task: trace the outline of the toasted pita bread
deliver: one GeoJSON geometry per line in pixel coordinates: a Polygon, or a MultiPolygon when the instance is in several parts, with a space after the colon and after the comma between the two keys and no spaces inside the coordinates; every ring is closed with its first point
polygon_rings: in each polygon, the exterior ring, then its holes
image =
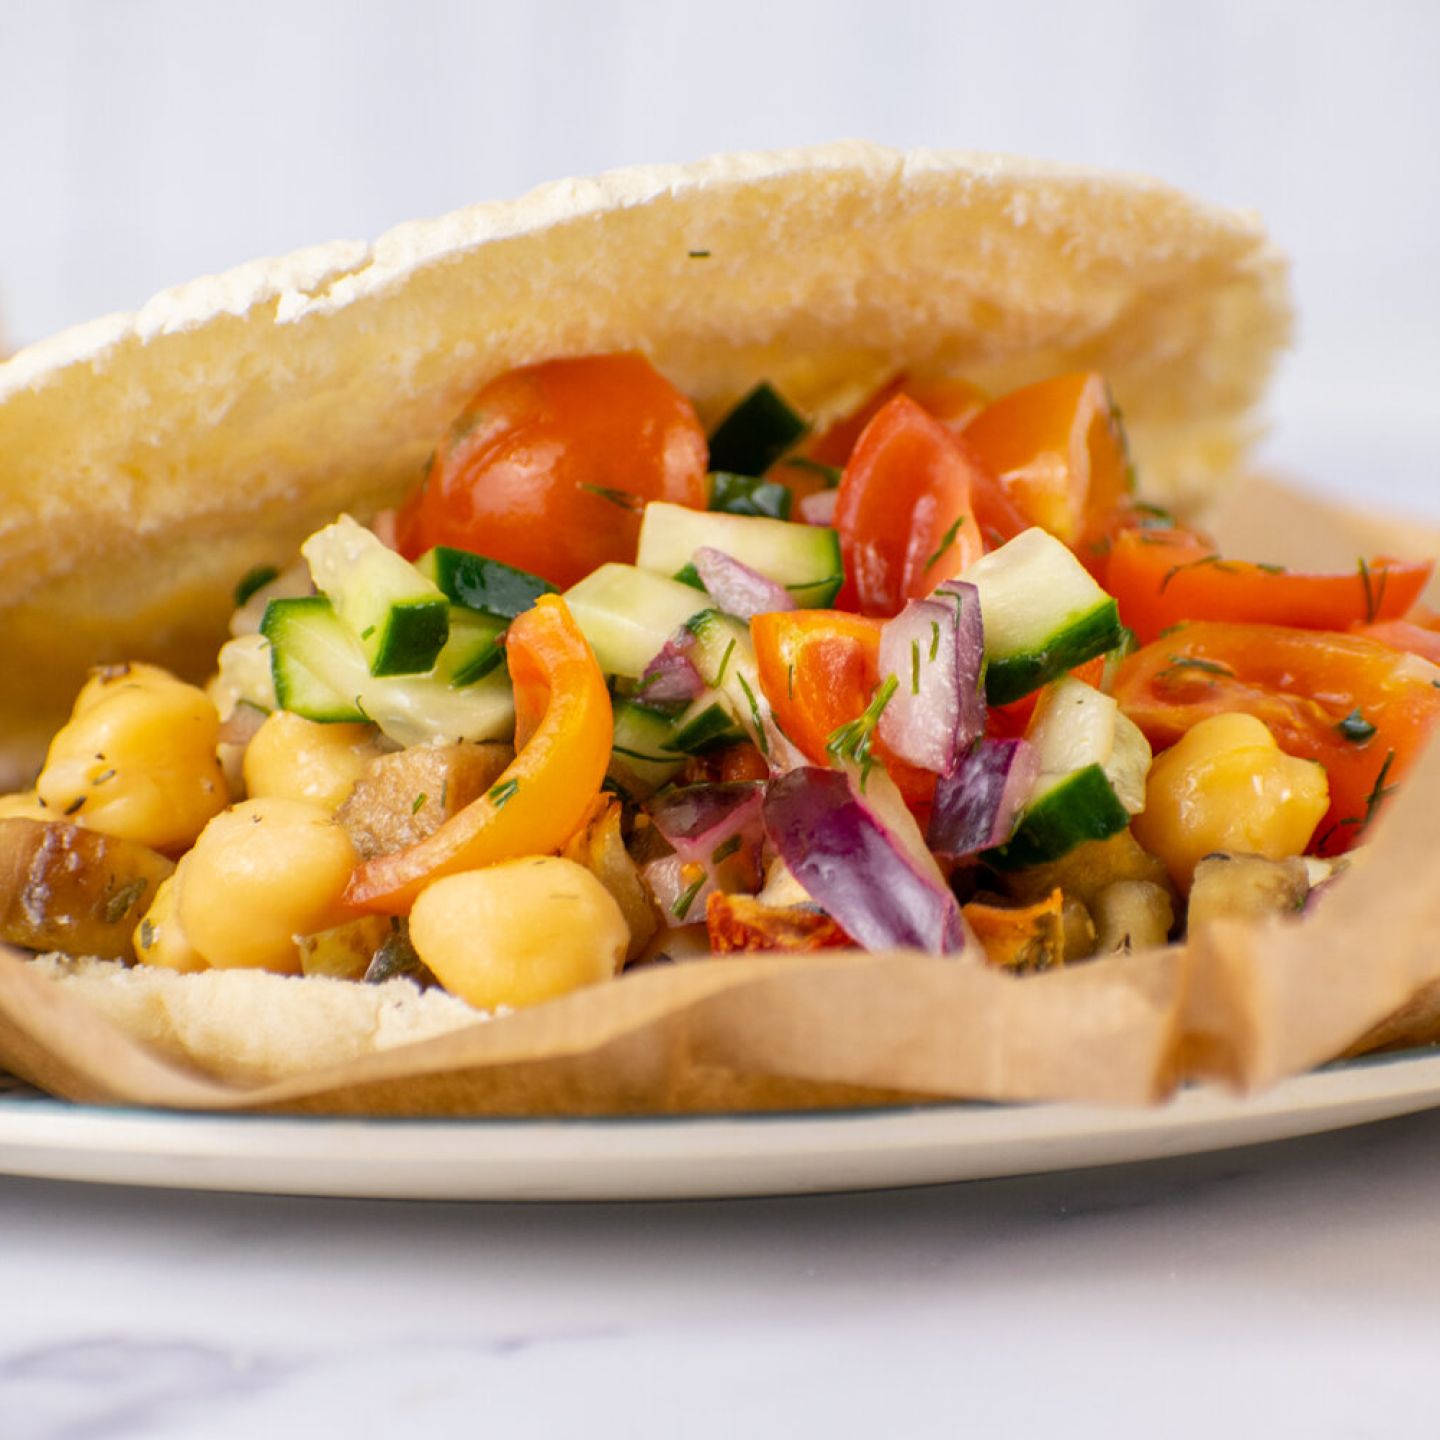
{"type": "Polygon", "coordinates": [[[394,229],[372,245],[341,242],[246,266],[160,294],[137,313],[99,320],[27,349],[0,367],[0,666],[26,681],[0,695],[0,725],[17,780],[66,710],[86,665],[121,658],[150,658],[198,678],[211,666],[236,579],[254,564],[286,558],[303,535],[342,508],[373,510],[403,495],[465,396],[513,365],[563,355],[638,347],[710,416],[761,377],[822,418],[845,407],[892,371],[964,374],[994,389],[1070,368],[1097,367],[1111,378],[1151,494],[1190,506],[1204,496],[1252,433],[1254,408],[1290,324],[1284,264],[1252,216],[1201,204],[1158,182],[975,154],[891,150],[852,143],[625,171],[546,186],[515,202],[483,205],[394,229]]]}

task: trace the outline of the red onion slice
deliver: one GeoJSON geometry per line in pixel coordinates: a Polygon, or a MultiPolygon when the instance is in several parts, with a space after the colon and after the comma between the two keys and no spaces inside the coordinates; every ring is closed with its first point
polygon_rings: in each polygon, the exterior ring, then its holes
{"type": "Polygon", "coordinates": [[[936,787],[927,840],[932,851],[952,859],[959,859],[1010,840],[1018,814],[1028,800],[1039,772],[1038,752],[1027,739],[982,739],[951,776],[941,778],[936,787]]]}
{"type": "Polygon", "coordinates": [[[832,488],[813,493],[804,497],[798,502],[797,513],[801,521],[808,524],[829,527],[834,525],[839,493],[838,488],[832,488]]]}
{"type": "Polygon", "coordinates": [[[879,719],[879,736],[893,753],[910,763],[943,776],[951,775],[984,729],[986,712],[982,686],[983,632],[978,592],[974,586],[955,580],[926,600],[912,600],[881,631],[878,656],[880,674],[896,676],[899,685],[879,719]]]}
{"type": "Polygon", "coordinates": [[[690,657],[696,638],[687,626],[680,626],[644,670],[635,692],[636,697],[651,705],[684,704],[697,699],[707,687],[690,657]]]}
{"type": "Polygon", "coordinates": [[[903,946],[943,955],[964,949],[965,929],[959,906],[949,888],[920,873],[905,852],[857,794],[846,773],[807,766],[770,783],[763,806],[765,832],[798,883],[862,947],[872,951],[903,946]]]}
{"type": "Polygon", "coordinates": [[[710,547],[702,547],[694,552],[693,563],[702,583],[721,610],[738,618],[748,620],[754,615],[795,609],[794,599],[785,588],[725,553],[710,547]]]}
{"type": "Polygon", "coordinates": [[[646,807],[653,823],[683,861],[698,861],[707,865],[718,863],[714,855],[736,837],[757,842],[761,834],[762,786],[757,783],[732,782],[688,786],[669,791],[652,800],[646,807]]]}

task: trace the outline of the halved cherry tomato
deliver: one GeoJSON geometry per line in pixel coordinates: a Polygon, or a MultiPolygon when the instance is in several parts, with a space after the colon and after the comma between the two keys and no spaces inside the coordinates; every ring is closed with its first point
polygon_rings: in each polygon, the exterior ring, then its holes
{"type": "Polygon", "coordinates": [[[454,545],[530,571],[564,588],[607,561],[633,561],[644,500],[658,499],[704,509],[708,445],[691,403],[638,354],[614,354],[547,362],[511,371],[480,388],[438,449],[424,483],[399,512],[398,536],[400,551],[412,559],[436,544],[454,545]]]}
{"type": "Polygon", "coordinates": [[[422,889],[442,876],[528,855],[542,855],[559,850],[583,821],[603,781],[613,742],[613,721],[609,692],[594,655],[560,596],[547,595],[509,624],[505,654],[515,691],[517,755],[490,790],[448,819],[429,837],[405,849],[364,862],[353,871],[344,898],[359,910],[405,915],[422,889]]]}
{"type": "Polygon", "coordinates": [[[982,464],[1001,479],[1020,511],[1072,547],[1078,545],[1088,525],[1111,512],[1132,489],[1130,466],[1125,438],[1107,384],[1098,373],[1088,372],[1058,377],[1018,389],[992,403],[964,428],[963,435],[982,464]]]}
{"type": "Polygon", "coordinates": [[[1127,530],[1114,536],[1106,572],[1106,585],[1119,604],[1122,619],[1144,643],[1183,621],[1198,619],[1275,624],[1322,630],[1343,630],[1352,624],[1399,618],[1412,608],[1430,578],[1434,562],[1412,563],[1379,558],[1363,563],[1349,574],[1299,574],[1274,567],[1225,559],[1198,537],[1173,530],[1127,530]]]}
{"type": "Polygon", "coordinates": [[[1371,624],[1359,623],[1349,626],[1350,632],[1378,642],[1394,649],[1419,656],[1433,663],[1440,664],[1440,630],[1417,622],[1412,616],[1404,619],[1383,621],[1371,624]]]}
{"type": "Polygon", "coordinates": [[[1170,745],[1201,719],[1225,712],[1245,712],[1263,721],[1286,753],[1321,762],[1329,777],[1331,804],[1312,845],[1319,854],[1340,854],[1358,840],[1388,789],[1408,773],[1440,719],[1440,668],[1359,636],[1268,625],[1195,622],[1136,652],[1120,668],[1114,691],[1117,702],[1157,749],[1170,745]]]}
{"type": "Polygon", "coordinates": [[[846,572],[846,593],[865,615],[894,616],[910,598],[922,597],[981,557],[984,547],[970,499],[977,466],[963,443],[908,396],[898,395],[887,402],[861,435],[840,482],[835,518],[846,572]]]}
{"type": "MultiPolygon", "coordinates": [[[[835,730],[862,715],[879,685],[878,657],[881,620],[832,610],[801,610],[757,615],[750,620],[760,683],[781,730],[815,765],[828,765],[827,744],[835,730]]],[[[894,757],[875,734],[872,752],[881,760],[911,809],[929,807],[937,776],[894,757]]]]}
{"type": "Polygon", "coordinates": [[[1155,533],[1173,538],[1168,543],[1178,543],[1182,536],[1204,550],[1213,551],[1215,546],[1209,535],[1191,526],[1184,526],[1162,508],[1129,497],[1107,514],[1089,521],[1075,553],[1101,587],[1108,590],[1108,574],[1111,554],[1120,537],[1130,532],[1155,533]]]}

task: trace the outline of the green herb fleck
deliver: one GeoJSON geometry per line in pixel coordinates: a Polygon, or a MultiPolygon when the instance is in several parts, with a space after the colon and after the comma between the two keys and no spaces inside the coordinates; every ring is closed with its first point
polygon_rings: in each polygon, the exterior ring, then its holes
{"type": "Polygon", "coordinates": [[[106,783],[114,778],[116,774],[116,770],[112,767],[107,769],[94,777],[91,782],[94,787],[106,783]]]}
{"type": "Polygon", "coordinates": [[[919,640],[912,642],[912,660],[911,693],[918,696],[920,692],[920,669],[921,661],[919,640]]]}
{"type": "Polygon", "coordinates": [[[156,938],[156,928],[154,924],[149,918],[144,918],[140,924],[138,938],[140,948],[148,950],[154,945],[156,938]]]}
{"type": "Polygon", "coordinates": [[[105,924],[116,924],[126,916],[146,892],[148,882],[143,878],[136,878],[118,889],[107,898],[102,913],[105,924]]]}
{"type": "Polygon", "coordinates": [[[717,689],[721,687],[728,668],[729,663],[737,643],[736,639],[732,637],[724,653],[717,673],[711,684],[711,688],[717,689]]]}
{"type": "MultiPolygon", "coordinates": [[[[792,661],[787,668],[787,696],[790,700],[794,700],[794,684],[795,666],[792,661]]],[[[1440,682],[1433,682],[1439,684],[1440,682]]]]}
{"type": "Polygon", "coordinates": [[[711,857],[712,864],[718,865],[741,849],[742,841],[741,835],[737,834],[732,836],[714,850],[711,857]]]}
{"type": "Polygon", "coordinates": [[[699,259],[710,258],[712,253],[709,249],[692,249],[687,252],[688,258],[695,259],[699,259]]]}
{"type": "Polygon", "coordinates": [[[257,565],[248,571],[235,585],[233,593],[234,604],[238,608],[242,606],[261,589],[279,577],[279,569],[272,565],[257,565]]]}
{"type": "Polygon", "coordinates": [[[1374,725],[1364,719],[1361,710],[1357,707],[1335,725],[1338,732],[1347,740],[1357,744],[1362,744],[1368,741],[1377,733],[1374,725]]]}
{"type": "Polygon", "coordinates": [[[1260,562],[1255,562],[1256,568],[1266,574],[1273,575],[1279,575],[1288,573],[1285,566],[1276,564],[1260,562]]]}
{"type": "Polygon", "coordinates": [[[359,639],[366,640],[375,634],[376,626],[370,625],[360,632],[359,639]]]}
{"type": "Polygon", "coordinates": [[[1388,577],[1388,568],[1382,567],[1378,572],[1378,587],[1375,582],[1376,576],[1371,570],[1366,560],[1362,556],[1357,563],[1357,569],[1365,600],[1367,623],[1373,623],[1380,613],[1383,604],[1388,577]]]}
{"type": "Polygon", "coordinates": [[[957,517],[953,523],[946,531],[934,553],[929,557],[924,568],[926,573],[936,565],[953,544],[960,529],[966,518],[962,515],[957,517]]]}
{"type": "Polygon", "coordinates": [[[860,717],[836,728],[827,741],[826,752],[841,763],[857,763],[861,772],[861,789],[864,789],[870,772],[876,762],[872,754],[873,735],[883,712],[898,687],[898,679],[892,674],[886,680],[860,717]]]}
{"type": "MultiPolygon", "coordinates": [[[[931,627],[932,634],[929,655],[930,662],[934,662],[937,658],[941,635],[939,624],[932,620],[931,627]]],[[[957,593],[957,615],[960,598],[957,593]]]]}
{"type": "Polygon", "coordinates": [[[707,878],[703,871],[700,876],[682,891],[670,908],[672,913],[677,919],[684,920],[699,892],[703,887],[707,878]]]}
{"type": "Polygon", "coordinates": [[[517,778],[498,783],[487,792],[488,797],[497,809],[503,808],[518,791],[520,787],[520,782],[517,778]]]}
{"type": "Polygon", "coordinates": [[[1157,593],[1163,594],[1172,580],[1181,573],[1203,567],[1225,568],[1224,563],[1218,553],[1211,553],[1192,561],[1181,563],[1170,568],[1162,579],[1157,593]]]}
{"type": "Polygon", "coordinates": [[[85,803],[85,796],[81,795],[70,802],[64,809],[62,813],[66,816],[76,814],[82,808],[85,803]]]}
{"type": "Polygon", "coordinates": [[[1178,673],[1193,671],[1225,678],[1234,678],[1234,671],[1229,667],[1219,663],[1199,658],[1172,655],[1168,657],[1170,664],[1155,674],[1154,678],[1158,681],[1169,678],[1178,673]]]}
{"type": "Polygon", "coordinates": [[[770,752],[769,742],[767,737],[760,708],[753,692],[743,674],[737,672],[737,681],[743,692],[749,705],[753,726],[755,743],[764,757],[768,759],[770,752]]]}
{"type": "Polygon", "coordinates": [[[644,508],[644,503],[635,495],[620,489],[582,482],[580,488],[596,495],[617,507],[636,514],[644,508]]]}
{"type": "Polygon", "coordinates": [[[788,457],[783,462],[785,466],[796,468],[817,475],[824,481],[826,488],[833,489],[838,487],[843,473],[839,467],[827,465],[808,457],[796,455],[788,457]]]}
{"type": "Polygon", "coordinates": [[[412,803],[411,811],[412,815],[416,814],[423,808],[428,797],[425,792],[420,792],[415,797],[412,803]]]}

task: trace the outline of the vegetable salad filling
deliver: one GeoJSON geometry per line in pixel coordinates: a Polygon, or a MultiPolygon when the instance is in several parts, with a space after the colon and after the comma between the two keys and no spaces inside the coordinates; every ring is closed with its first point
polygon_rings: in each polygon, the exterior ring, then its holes
{"type": "Polygon", "coordinates": [[[1100,375],[1061,375],[992,400],[964,381],[892,380],[853,414],[818,433],[767,383],[756,385],[706,437],[691,404],[638,354],[549,361],[486,384],[440,443],[423,482],[395,513],[336,520],[309,537],[297,558],[238,579],[231,637],[205,690],[143,663],[95,671],[30,792],[0,798],[0,934],[11,943],[187,970],[244,966],[373,982],[402,975],[488,1009],[537,1003],[637,966],[734,951],[908,947],[1025,973],[1170,940],[1204,919],[1302,911],[1358,844],[1440,719],[1440,617],[1419,603],[1433,566],[1367,556],[1349,574],[1303,574],[1221,555],[1206,536],[1137,499],[1121,421],[1100,375]]]}

